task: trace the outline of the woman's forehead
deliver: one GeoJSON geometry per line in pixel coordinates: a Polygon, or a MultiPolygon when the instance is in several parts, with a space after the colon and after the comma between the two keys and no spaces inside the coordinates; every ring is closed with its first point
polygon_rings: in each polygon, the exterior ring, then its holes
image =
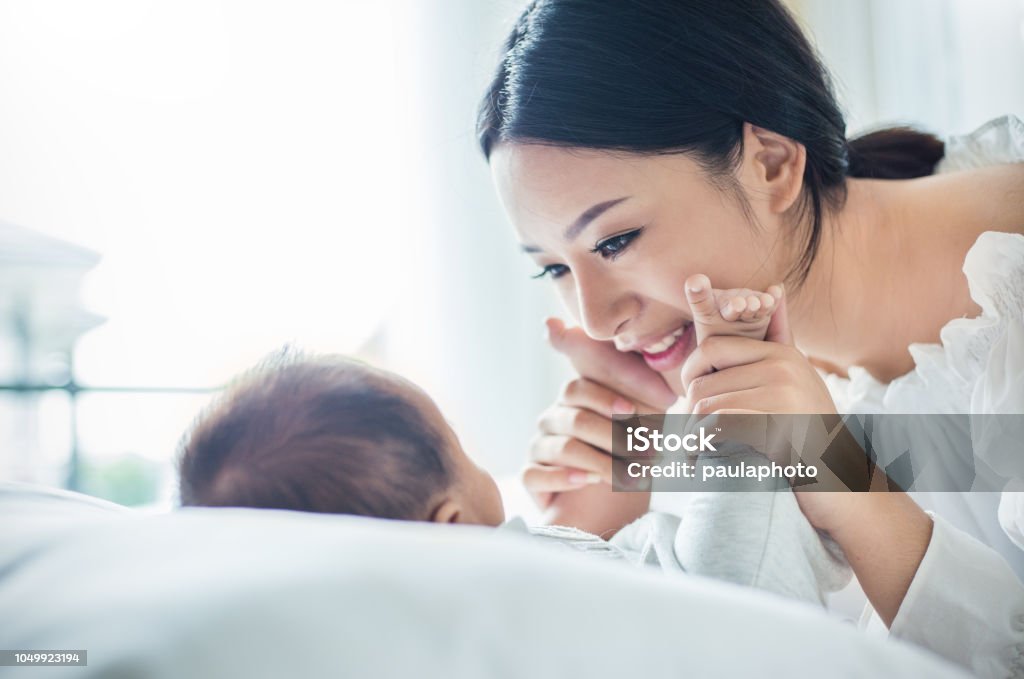
{"type": "Polygon", "coordinates": [[[568,225],[583,211],[594,205],[628,196],[635,206],[670,187],[675,195],[688,192],[687,184],[704,181],[697,164],[684,154],[663,154],[655,155],[532,144],[504,144],[496,147],[490,159],[492,173],[500,196],[510,217],[517,226],[532,222],[547,221],[568,225]]]}
{"type": "Polygon", "coordinates": [[[491,156],[491,165],[493,170],[520,184],[542,187],[549,186],[553,183],[567,183],[588,186],[599,183],[630,181],[643,170],[647,156],[605,150],[523,143],[505,143],[497,146],[491,156]]]}

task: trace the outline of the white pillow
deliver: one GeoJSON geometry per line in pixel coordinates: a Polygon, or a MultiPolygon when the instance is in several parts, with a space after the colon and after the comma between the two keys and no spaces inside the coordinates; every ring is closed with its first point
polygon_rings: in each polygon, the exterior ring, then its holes
{"type": "Polygon", "coordinates": [[[540,545],[528,537],[476,527],[460,527],[266,510],[189,508],[161,515],[142,514],[79,496],[0,483],[0,649],[86,649],[89,666],[75,669],[33,667],[26,676],[213,678],[348,677],[390,678],[575,677],[597,678],[711,676],[900,676],[937,678],[963,676],[950,666],[910,646],[871,639],[820,611],[763,593],[694,576],[673,578],[540,545]]]}

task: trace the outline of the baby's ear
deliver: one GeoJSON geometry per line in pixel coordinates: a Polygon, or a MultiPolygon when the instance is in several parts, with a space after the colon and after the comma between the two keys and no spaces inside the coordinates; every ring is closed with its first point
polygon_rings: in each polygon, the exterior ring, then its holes
{"type": "Polygon", "coordinates": [[[440,505],[435,508],[431,514],[430,521],[438,523],[458,523],[460,518],[461,508],[455,501],[450,498],[445,498],[440,505]]]}

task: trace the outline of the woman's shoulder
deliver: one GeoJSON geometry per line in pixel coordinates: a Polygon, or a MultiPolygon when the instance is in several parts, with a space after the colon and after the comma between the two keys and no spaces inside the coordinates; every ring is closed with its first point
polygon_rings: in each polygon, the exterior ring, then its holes
{"type": "MultiPolygon", "coordinates": [[[[1006,347],[1012,327],[1024,325],[1024,221],[1018,226],[1014,216],[992,219],[991,208],[972,210],[960,207],[965,211],[980,219],[987,225],[998,222],[1000,226],[974,227],[962,266],[971,297],[983,311],[978,316],[952,319],[940,330],[940,343],[917,343],[909,346],[915,367],[906,374],[887,383],[880,382],[861,367],[851,366],[846,377],[830,374],[822,374],[840,411],[854,413],[887,412],[972,412],[972,394],[998,362],[990,360],[997,349],[1011,355],[1024,355],[1024,337],[1020,346],[1006,347]]],[[[937,175],[1013,163],[1024,163],[1024,121],[1010,113],[988,121],[968,133],[951,135],[946,138],[946,154],[935,170],[937,175]]],[[[943,186],[943,195],[950,195],[950,186],[943,186]]],[[[954,193],[965,190],[958,182],[954,193]]],[[[1024,410],[1024,402],[1014,406],[1024,410]]]]}
{"type": "Polygon", "coordinates": [[[950,135],[945,140],[945,155],[936,168],[936,173],[952,172],[1004,163],[1024,162],[1024,121],[1014,114],[1007,114],[990,120],[968,133],[950,135]]]}
{"type": "Polygon", "coordinates": [[[971,297],[983,311],[978,316],[952,319],[940,330],[940,343],[916,343],[909,346],[915,367],[906,374],[887,383],[880,382],[862,368],[854,366],[849,369],[848,378],[831,375],[822,375],[840,412],[859,413],[895,412],[914,413],[954,413],[1008,411],[1024,411],[1024,403],[997,403],[991,399],[978,400],[991,376],[1005,376],[1008,369],[1004,364],[1024,354],[1024,303],[1024,234],[984,230],[966,253],[963,266],[971,297]],[[994,360],[997,353],[1005,356],[1003,361],[994,360]]]}

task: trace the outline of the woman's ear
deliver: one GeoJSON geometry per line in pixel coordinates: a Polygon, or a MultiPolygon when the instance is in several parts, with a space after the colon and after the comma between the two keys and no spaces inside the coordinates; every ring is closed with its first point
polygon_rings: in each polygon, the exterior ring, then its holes
{"type": "Polygon", "coordinates": [[[806,149],[802,144],[772,131],[744,122],[743,127],[743,138],[745,162],[751,163],[754,169],[757,184],[755,188],[769,199],[768,208],[775,213],[783,213],[793,205],[800,194],[806,161],[806,149]]]}
{"type": "Polygon", "coordinates": [[[450,498],[445,498],[440,505],[435,508],[431,514],[430,521],[440,523],[459,523],[461,508],[457,502],[450,498]]]}

